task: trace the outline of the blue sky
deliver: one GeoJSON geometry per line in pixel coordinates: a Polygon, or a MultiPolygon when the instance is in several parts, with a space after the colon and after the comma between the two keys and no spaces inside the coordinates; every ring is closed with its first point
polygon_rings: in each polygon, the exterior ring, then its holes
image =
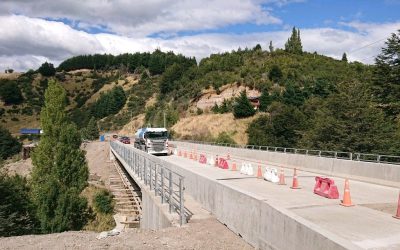
{"type": "Polygon", "coordinates": [[[400,28],[400,0],[367,0],[363,1],[327,0],[221,0],[154,0],[150,1],[134,0],[93,1],[71,0],[47,0],[25,1],[1,0],[0,5],[0,70],[10,67],[19,70],[35,68],[46,60],[57,64],[74,55],[94,53],[110,53],[115,54],[142,51],[152,51],[157,48],[168,51],[172,51],[201,59],[213,53],[228,51],[242,47],[251,47],[258,43],[265,47],[271,39],[277,47],[282,47],[294,26],[301,29],[304,50],[320,53],[339,59],[343,52],[350,52],[362,47],[362,49],[350,54],[348,59],[361,61],[365,63],[374,63],[373,59],[379,52],[384,43],[385,38],[400,28]]]}

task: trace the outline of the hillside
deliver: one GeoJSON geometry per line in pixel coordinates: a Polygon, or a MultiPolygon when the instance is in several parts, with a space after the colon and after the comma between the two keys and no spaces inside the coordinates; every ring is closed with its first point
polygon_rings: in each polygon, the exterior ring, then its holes
{"type": "Polygon", "coordinates": [[[10,103],[0,102],[0,119],[3,126],[15,133],[22,127],[35,127],[39,125],[39,115],[47,83],[50,78],[55,78],[67,90],[69,113],[72,119],[81,129],[86,126],[90,118],[94,117],[101,131],[121,130],[121,134],[130,134],[142,125],[163,126],[163,118],[165,113],[167,127],[172,129],[172,135],[177,138],[214,140],[223,132],[226,139],[239,143],[264,144],[288,147],[302,147],[332,150],[395,153],[399,152],[396,138],[400,133],[396,118],[400,111],[395,93],[388,97],[381,82],[392,81],[378,69],[391,67],[390,62],[382,58],[382,65],[365,65],[361,63],[337,60],[315,53],[278,49],[271,51],[262,50],[261,45],[251,49],[239,49],[235,51],[211,55],[196,64],[195,59],[156,50],[152,53],[123,54],[118,56],[106,55],[86,55],[71,58],[65,61],[53,72],[30,71],[13,79],[0,79],[0,90],[9,89],[22,94],[10,103]],[[245,89],[247,97],[259,97],[261,112],[245,114],[245,119],[236,119],[236,99],[245,89]]]}

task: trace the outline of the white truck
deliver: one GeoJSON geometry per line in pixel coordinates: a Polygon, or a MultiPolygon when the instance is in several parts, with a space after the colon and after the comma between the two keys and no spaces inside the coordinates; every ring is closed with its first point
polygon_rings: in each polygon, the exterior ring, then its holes
{"type": "Polygon", "coordinates": [[[140,128],[135,134],[134,147],[147,152],[147,153],[152,154],[169,155],[168,140],[168,133],[167,129],[163,128],[140,128]]]}

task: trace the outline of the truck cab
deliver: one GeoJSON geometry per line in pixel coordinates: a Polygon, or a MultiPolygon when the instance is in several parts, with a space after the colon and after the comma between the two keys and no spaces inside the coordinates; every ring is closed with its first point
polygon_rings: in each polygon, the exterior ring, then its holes
{"type": "Polygon", "coordinates": [[[168,147],[168,133],[167,129],[163,128],[141,128],[136,132],[134,145],[136,149],[137,148],[152,154],[168,155],[169,152],[168,147]]]}

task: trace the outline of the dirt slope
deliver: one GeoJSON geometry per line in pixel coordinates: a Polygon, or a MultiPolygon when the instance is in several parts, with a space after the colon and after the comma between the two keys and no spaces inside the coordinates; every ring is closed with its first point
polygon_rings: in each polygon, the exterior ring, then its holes
{"type": "Polygon", "coordinates": [[[198,138],[211,136],[215,138],[219,133],[223,132],[227,132],[234,139],[236,143],[241,144],[247,144],[247,136],[246,131],[249,123],[258,117],[259,115],[244,119],[234,119],[232,112],[225,114],[203,114],[201,115],[188,117],[180,119],[178,123],[171,128],[177,133],[180,138],[198,138]]]}

